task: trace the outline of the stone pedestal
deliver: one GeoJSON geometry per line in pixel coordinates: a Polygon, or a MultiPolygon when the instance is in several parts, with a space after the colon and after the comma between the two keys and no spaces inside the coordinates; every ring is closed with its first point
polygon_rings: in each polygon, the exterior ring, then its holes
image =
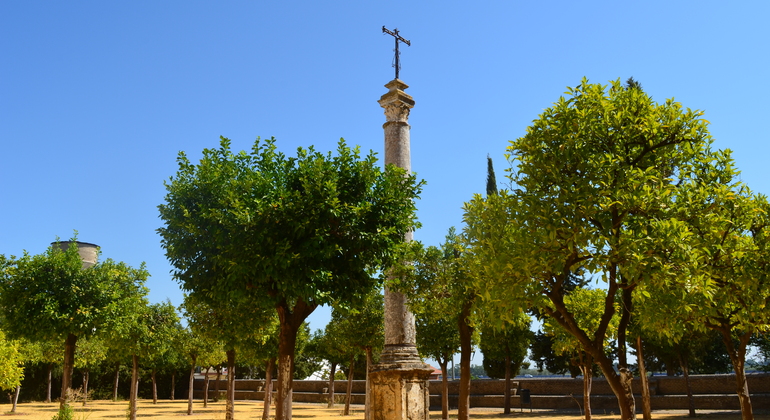
{"type": "Polygon", "coordinates": [[[371,420],[429,420],[429,379],[432,369],[422,362],[411,364],[385,364],[381,363],[373,367],[369,374],[372,395],[371,400],[371,420]]]}
{"type": "MultiPolygon", "coordinates": [[[[369,373],[371,392],[370,420],[429,420],[429,378],[433,369],[421,361],[416,346],[416,335],[414,315],[407,308],[405,295],[385,289],[385,345],[378,364],[372,367],[369,373]]],[[[414,99],[403,91],[409,87],[398,78],[384,86],[390,90],[380,98],[379,103],[385,109],[386,122],[383,126],[385,137],[385,164],[392,164],[410,171],[410,127],[408,123],[409,112],[414,105],[414,99]]],[[[412,233],[408,232],[405,241],[412,241],[412,233]]]]}

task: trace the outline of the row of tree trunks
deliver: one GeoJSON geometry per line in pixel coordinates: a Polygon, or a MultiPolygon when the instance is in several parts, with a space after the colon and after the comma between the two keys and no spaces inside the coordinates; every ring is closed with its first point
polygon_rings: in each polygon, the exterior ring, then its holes
{"type": "Polygon", "coordinates": [[[51,362],[48,366],[47,373],[47,385],[46,402],[49,403],[51,402],[52,388],[52,375],[53,365],[51,362]]]}
{"type": "Polygon", "coordinates": [[[280,325],[279,335],[278,378],[277,382],[275,420],[290,420],[292,416],[292,398],[295,350],[298,331],[304,321],[319,305],[312,303],[308,303],[301,299],[297,299],[293,306],[289,306],[288,302],[284,301],[276,306],[280,325]]]}
{"type": "MultiPolygon", "coordinates": [[[[193,412],[193,396],[194,374],[196,365],[197,357],[192,355],[192,360],[188,385],[188,405],[187,414],[192,416],[193,412]]],[[[204,394],[204,400],[207,398],[204,394]]]]}
{"type": "Polygon", "coordinates": [[[736,390],[739,399],[743,420],[754,420],[753,411],[745,371],[745,359],[746,351],[751,335],[750,333],[745,333],[738,337],[737,343],[734,344],[731,332],[731,328],[726,327],[720,330],[720,331],[732,363],[734,369],[736,382],[736,390]]]}
{"type": "Polygon", "coordinates": [[[77,339],[76,335],[69,333],[65,341],[65,351],[63,364],[62,387],[60,401],[60,410],[64,409],[64,406],[67,405],[69,400],[72,386],[72,379],[74,367],[74,358],[77,339]]]}
{"type": "Polygon", "coordinates": [[[265,385],[264,390],[263,409],[262,420],[269,420],[270,414],[270,408],[272,401],[272,373],[275,367],[276,358],[270,358],[266,364],[265,385]]]}
{"type": "Polygon", "coordinates": [[[511,360],[510,355],[506,354],[505,361],[505,378],[504,401],[504,414],[511,414],[511,365],[510,367],[511,360]]]}
{"type": "Polygon", "coordinates": [[[139,357],[136,355],[132,355],[133,366],[132,369],[132,374],[130,390],[129,405],[129,420],[136,420],[137,414],[137,403],[138,383],[139,357]]]}
{"type": "Polygon", "coordinates": [[[643,416],[644,420],[652,420],[651,411],[651,403],[650,398],[649,385],[644,362],[644,355],[641,335],[638,335],[636,340],[637,352],[637,357],[640,376],[642,389],[642,394],[643,416]]]}
{"type": "Polygon", "coordinates": [[[337,362],[330,362],[330,372],[328,392],[328,397],[329,399],[328,404],[328,408],[333,408],[335,403],[334,399],[335,395],[334,383],[336,374],[337,362]]]}
{"type": "Polygon", "coordinates": [[[206,372],[206,376],[204,382],[204,393],[203,398],[204,408],[207,408],[208,397],[209,393],[210,379],[209,380],[210,367],[207,367],[206,372]]]}
{"type": "Polygon", "coordinates": [[[590,398],[592,388],[593,366],[593,359],[590,354],[582,351],[580,353],[581,360],[579,365],[583,378],[583,411],[585,420],[592,420],[592,412],[590,398]]]}
{"type": "Polygon", "coordinates": [[[228,365],[227,384],[226,418],[226,420],[233,420],[234,418],[235,383],[235,355],[236,353],[234,349],[231,349],[226,352],[228,365]]]}
{"type": "Polygon", "coordinates": [[[115,367],[115,373],[114,378],[115,376],[113,387],[113,401],[117,401],[118,399],[118,389],[120,370],[120,362],[116,362],[115,367]]]}
{"type": "Polygon", "coordinates": [[[152,392],[153,400],[153,404],[157,404],[157,389],[156,374],[156,370],[154,367],[151,372],[152,392]]]}
{"type": "Polygon", "coordinates": [[[20,391],[20,385],[17,385],[13,394],[9,394],[9,398],[11,405],[12,403],[12,408],[10,411],[11,413],[15,413],[17,408],[18,399],[20,391]]]}
{"type": "Polygon", "coordinates": [[[351,401],[352,395],[352,387],[354,371],[355,355],[351,353],[348,375],[347,387],[346,396],[346,401],[343,413],[344,417],[349,415],[349,409],[351,401]]]}
{"type": "Polygon", "coordinates": [[[466,301],[463,305],[460,315],[458,319],[461,347],[461,368],[459,389],[458,412],[458,420],[469,420],[470,389],[471,381],[471,373],[470,368],[472,348],[471,341],[473,332],[473,328],[469,323],[469,318],[471,313],[472,301],[466,301]]]}
{"type": "Polygon", "coordinates": [[[84,369],[83,376],[83,401],[82,405],[85,406],[87,405],[88,395],[89,374],[89,369],[84,369]]]}
{"type": "Polygon", "coordinates": [[[442,420],[448,420],[448,410],[449,406],[448,391],[448,359],[440,359],[438,361],[442,374],[442,420]]]}
{"type": "Polygon", "coordinates": [[[686,385],[688,401],[689,417],[696,417],[696,412],[694,407],[694,403],[692,389],[689,378],[689,363],[687,357],[680,355],[680,366],[682,370],[686,385]]]}
{"type": "Polygon", "coordinates": [[[371,347],[365,347],[366,357],[366,384],[365,393],[366,391],[365,400],[365,420],[371,420],[371,386],[369,378],[369,373],[373,364],[372,349],[371,347]]]}

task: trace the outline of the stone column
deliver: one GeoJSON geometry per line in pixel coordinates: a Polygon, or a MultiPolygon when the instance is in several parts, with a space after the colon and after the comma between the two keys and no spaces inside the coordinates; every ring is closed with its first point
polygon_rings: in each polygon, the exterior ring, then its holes
{"type": "MultiPolygon", "coordinates": [[[[371,420],[429,420],[429,379],[432,369],[420,360],[416,346],[416,335],[414,315],[407,309],[405,295],[385,289],[385,345],[378,364],[372,367],[369,375],[371,386],[371,420]]],[[[385,137],[385,164],[393,164],[410,171],[410,127],[408,123],[409,112],[414,105],[414,99],[403,91],[409,87],[399,79],[395,79],[384,86],[390,90],[378,101],[385,111],[386,122],[383,126],[385,137]]],[[[412,231],[406,234],[406,241],[412,240],[412,231]]]]}

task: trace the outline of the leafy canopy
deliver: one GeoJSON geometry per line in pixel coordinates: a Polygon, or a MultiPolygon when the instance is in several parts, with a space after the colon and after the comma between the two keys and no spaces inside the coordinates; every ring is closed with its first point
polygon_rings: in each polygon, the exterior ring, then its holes
{"type": "Polygon", "coordinates": [[[352,300],[374,287],[373,269],[389,262],[393,245],[403,242],[405,233],[416,226],[414,202],[422,187],[413,175],[390,165],[383,170],[378,167],[373,153],[361,158],[358,148],[350,149],[341,139],[335,155],[299,148],[296,157],[288,157],[278,151],[274,139],[263,141],[257,139],[251,151],[232,152],[229,139],[222,138],[219,149],[205,149],[199,164],[193,165],[183,152],[178,156],[179,172],[166,183],[166,203],[158,207],[165,226],[159,229],[163,246],[183,289],[200,294],[202,299],[214,300],[223,296],[238,300],[245,297],[266,306],[289,305],[297,298],[315,305],[352,300]]]}
{"type": "Polygon", "coordinates": [[[137,269],[130,267],[124,263],[108,259],[87,269],[82,269],[82,262],[75,243],[63,252],[56,247],[49,247],[44,253],[32,256],[25,252],[21,259],[1,257],[4,261],[0,265],[0,299],[6,331],[14,337],[23,337],[33,341],[62,340],[69,334],[88,336],[121,321],[131,306],[142,300],[147,293],[144,283],[149,275],[143,266],[137,269]]]}

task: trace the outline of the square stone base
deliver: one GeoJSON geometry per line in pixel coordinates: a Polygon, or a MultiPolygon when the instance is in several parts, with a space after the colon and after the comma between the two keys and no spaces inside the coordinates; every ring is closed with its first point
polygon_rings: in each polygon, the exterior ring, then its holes
{"type": "Polygon", "coordinates": [[[432,369],[423,363],[406,363],[402,365],[387,364],[375,365],[369,373],[371,384],[371,420],[429,420],[429,379],[432,369]]]}

